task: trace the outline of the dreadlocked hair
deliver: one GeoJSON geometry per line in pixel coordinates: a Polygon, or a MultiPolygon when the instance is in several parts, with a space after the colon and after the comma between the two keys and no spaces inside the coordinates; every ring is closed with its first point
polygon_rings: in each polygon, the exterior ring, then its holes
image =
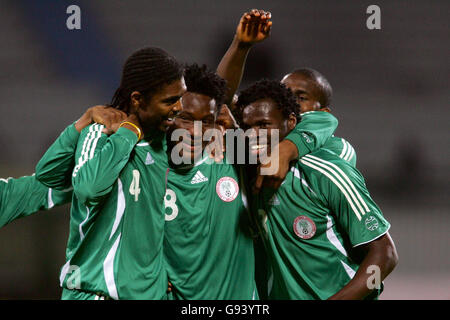
{"type": "Polygon", "coordinates": [[[293,112],[299,120],[300,108],[296,101],[296,98],[292,91],[283,84],[278,81],[266,79],[263,79],[258,81],[240,93],[236,105],[236,113],[240,123],[242,123],[242,113],[244,108],[250,104],[260,99],[269,98],[275,102],[279,110],[281,110],[283,117],[287,119],[293,112]]]}
{"type": "Polygon", "coordinates": [[[181,65],[176,60],[176,59],[160,48],[151,47],[147,47],[134,52],[126,61],[123,68],[121,82],[112,99],[111,106],[121,110],[126,109],[130,101],[130,96],[133,91],[139,91],[147,100],[154,93],[163,86],[181,78],[183,70],[181,65]]]}
{"type": "Polygon", "coordinates": [[[184,77],[188,92],[202,94],[212,98],[215,100],[217,108],[217,112],[219,112],[222,105],[224,103],[226,91],[226,81],[220,77],[217,73],[208,69],[206,65],[200,66],[196,63],[185,66],[184,77]]]}

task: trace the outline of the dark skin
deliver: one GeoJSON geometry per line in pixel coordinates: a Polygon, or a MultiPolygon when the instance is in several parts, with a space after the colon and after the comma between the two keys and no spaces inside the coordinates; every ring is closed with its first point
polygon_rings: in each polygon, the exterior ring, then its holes
{"type": "Polygon", "coordinates": [[[398,256],[395,245],[389,233],[386,233],[385,235],[367,244],[361,246],[361,250],[366,253],[365,257],[354,277],[338,292],[329,298],[329,300],[359,300],[363,299],[370,294],[373,290],[369,289],[366,283],[373,273],[366,273],[371,270],[367,268],[371,266],[378,266],[380,269],[380,280],[383,281],[393,270],[398,263],[398,256]]]}
{"type": "Polygon", "coordinates": [[[105,125],[105,129],[102,131],[107,134],[111,134],[117,131],[121,122],[124,121],[127,117],[126,113],[120,110],[111,107],[101,106],[95,106],[88,109],[80,118],[75,124],[75,127],[78,132],[80,132],[86,127],[93,123],[97,123],[105,125]]]}
{"type": "MultiPolygon", "coordinates": [[[[337,300],[363,299],[373,291],[367,287],[367,281],[372,275],[372,273],[367,273],[369,266],[378,266],[380,269],[380,281],[383,281],[392,271],[398,263],[398,255],[393,241],[388,232],[380,238],[358,247],[363,252],[364,256],[363,260],[358,270],[353,279],[348,282],[343,288],[328,299],[337,300]]],[[[259,128],[276,129],[280,129],[280,139],[289,133],[295,125],[291,117],[285,118],[274,102],[269,99],[262,99],[245,107],[243,111],[243,122],[246,127],[258,130],[259,128]]]]}
{"type": "Polygon", "coordinates": [[[312,79],[303,74],[291,73],[282,78],[281,83],[285,84],[288,88],[292,90],[297,99],[297,103],[300,105],[300,109],[301,113],[312,111],[324,111],[328,112],[330,111],[328,107],[321,105],[323,104],[319,101],[323,101],[322,93],[319,87],[316,82],[312,79]]]}
{"type": "MultiPolygon", "coordinates": [[[[252,9],[249,12],[245,12],[239,21],[233,41],[229,48],[221,60],[217,69],[217,74],[226,80],[228,88],[226,102],[233,108],[234,104],[232,103],[234,95],[240,84],[242,77],[247,56],[250,50],[254,44],[264,41],[269,37],[272,26],[271,13],[263,10],[252,9]]],[[[281,184],[286,176],[289,169],[289,162],[298,158],[298,151],[296,145],[286,139],[278,144],[279,152],[279,163],[278,170],[269,175],[259,175],[261,167],[258,171],[258,175],[253,192],[258,193],[263,186],[278,188],[281,184]]],[[[271,167],[272,163],[262,164],[262,168],[267,167],[271,167]]]]}
{"type": "Polygon", "coordinates": [[[230,105],[234,94],[238,89],[242,76],[247,55],[254,44],[261,42],[269,37],[272,25],[271,17],[271,13],[263,10],[253,9],[243,14],[238,24],[234,38],[229,48],[223,57],[217,69],[217,74],[227,80],[228,91],[227,94],[226,104],[230,105]]]}
{"type": "MultiPolygon", "coordinates": [[[[191,92],[186,92],[182,98],[183,109],[175,118],[168,132],[169,137],[175,129],[182,129],[186,130],[187,135],[181,140],[184,144],[182,153],[188,153],[186,156],[191,159],[191,163],[193,163],[201,157],[202,151],[208,142],[204,141],[198,142],[197,147],[194,138],[196,132],[194,132],[194,121],[202,121],[202,132],[197,133],[198,136],[202,137],[206,130],[215,128],[215,114],[217,109],[215,100],[205,95],[191,92]]],[[[179,141],[169,141],[169,149],[173,148],[179,141]]]]}
{"type": "MultiPolygon", "coordinates": [[[[125,121],[130,122],[137,126],[141,132],[141,138],[155,130],[157,130],[165,132],[169,126],[173,125],[173,120],[178,113],[182,110],[181,98],[186,91],[186,86],[183,78],[181,78],[163,86],[158,90],[148,99],[138,91],[132,91],[130,105],[128,106],[129,116],[125,121]]],[[[139,136],[139,130],[128,124],[124,124],[123,126],[133,131],[139,136]]]]}
{"type": "Polygon", "coordinates": [[[144,135],[156,130],[165,132],[172,123],[174,118],[182,110],[181,99],[182,95],[186,92],[186,86],[184,82],[184,77],[163,86],[147,100],[139,91],[133,91],[130,96],[130,104],[126,107],[127,113],[123,111],[110,107],[100,105],[89,108],[75,124],[75,127],[78,132],[92,123],[99,123],[105,125],[104,133],[109,134],[115,133],[119,127],[124,127],[132,131],[143,140],[144,135]],[[125,122],[132,122],[136,127],[126,123],[122,125],[125,122]]]}
{"type": "Polygon", "coordinates": [[[293,113],[286,119],[273,100],[269,98],[265,98],[254,102],[247,106],[243,110],[243,125],[244,129],[252,128],[257,132],[261,129],[268,129],[268,140],[271,141],[271,129],[279,129],[279,139],[278,143],[274,148],[274,152],[267,150],[272,154],[271,161],[265,164],[259,164],[257,175],[253,189],[253,193],[258,193],[263,186],[278,189],[284,179],[289,169],[289,165],[290,161],[298,157],[297,149],[295,145],[288,140],[282,141],[287,134],[294,129],[297,123],[296,117],[293,113]],[[272,167],[273,162],[278,162],[278,171],[273,175],[260,175],[261,168],[268,168],[272,167]],[[283,148],[287,143],[291,145],[289,148],[283,148]],[[280,175],[281,172],[286,174],[280,175]]]}

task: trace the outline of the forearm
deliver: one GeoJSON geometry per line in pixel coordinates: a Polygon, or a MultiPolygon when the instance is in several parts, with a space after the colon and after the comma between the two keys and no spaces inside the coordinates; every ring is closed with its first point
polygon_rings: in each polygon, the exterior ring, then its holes
{"type": "Polygon", "coordinates": [[[26,176],[16,179],[2,179],[0,182],[0,227],[1,227],[19,218],[27,216],[44,209],[48,209],[48,188],[39,183],[34,176],[26,176]]]}
{"type": "Polygon", "coordinates": [[[298,152],[298,156],[302,157],[321,148],[330,137],[332,136],[338,125],[338,121],[332,114],[325,112],[318,111],[314,112],[311,112],[307,115],[303,116],[301,121],[296,126],[288,135],[285,139],[290,141],[297,146],[298,152]]]}
{"type": "Polygon", "coordinates": [[[381,246],[369,248],[368,252],[355,275],[344,287],[329,299],[332,300],[352,300],[363,299],[370,294],[373,290],[378,289],[382,282],[392,271],[395,267],[398,261],[398,257],[394,246],[387,245],[389,246],[381,246]]]}
{"type": "Polygon", "coordinates": [[[246,59],[252,45],[239,42],[239,41],[235,36],[233,41],[217,67],[217,74],[227,81],[228,90],[226,99],[225,103],[229,105],[230,104],[235,93],[239,87],[241,81],[245,66],[246,59]]]}

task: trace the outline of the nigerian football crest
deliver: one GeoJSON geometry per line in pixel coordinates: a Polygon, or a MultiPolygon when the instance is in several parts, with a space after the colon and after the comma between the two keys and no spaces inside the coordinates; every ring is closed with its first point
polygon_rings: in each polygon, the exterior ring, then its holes
{"type": "Polygon", "coordinates": [[[230,202],[234,200],[237,196],[239,192],[239,187],[237,181],[230,177],[221,177],[223,178],[219,179],[216,185],[216,190],[217,194],[220,198],[222,200],[226,202],[230,202]]]}
{"type": "Polygon", "coordinates": [[[294,221],[293,227],[296,234],[296,235],[302,239],[308,239],[312,238],[315,234],[316,230],[316,226],[314,222],[308,217],[304,216],[298,216],[294,221]]]}

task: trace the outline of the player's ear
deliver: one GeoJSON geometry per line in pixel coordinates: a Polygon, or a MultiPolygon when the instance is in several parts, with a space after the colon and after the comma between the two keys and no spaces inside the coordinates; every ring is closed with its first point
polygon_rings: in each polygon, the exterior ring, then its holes
{"type": "Polygon", "coordinates": [[[319,101],[316,101],[314,104],[313,112],[314,111],[322,111],[321,105],[319,101]]]}
{"type": "Polygon", "coordinates": [[[134,113],[138,111],[137,110],[141,108],[143,99],[142,94],[138,91],[133,91],[130,95],[130,113],[134,113]]]}
{"type": "Polygon", "coordinates": [[[288,127],[289,131],[293,130],[297,124],[297,118],[295,114],[293,113],[292,112],[289,116],[288,121],[288,127]]]}

